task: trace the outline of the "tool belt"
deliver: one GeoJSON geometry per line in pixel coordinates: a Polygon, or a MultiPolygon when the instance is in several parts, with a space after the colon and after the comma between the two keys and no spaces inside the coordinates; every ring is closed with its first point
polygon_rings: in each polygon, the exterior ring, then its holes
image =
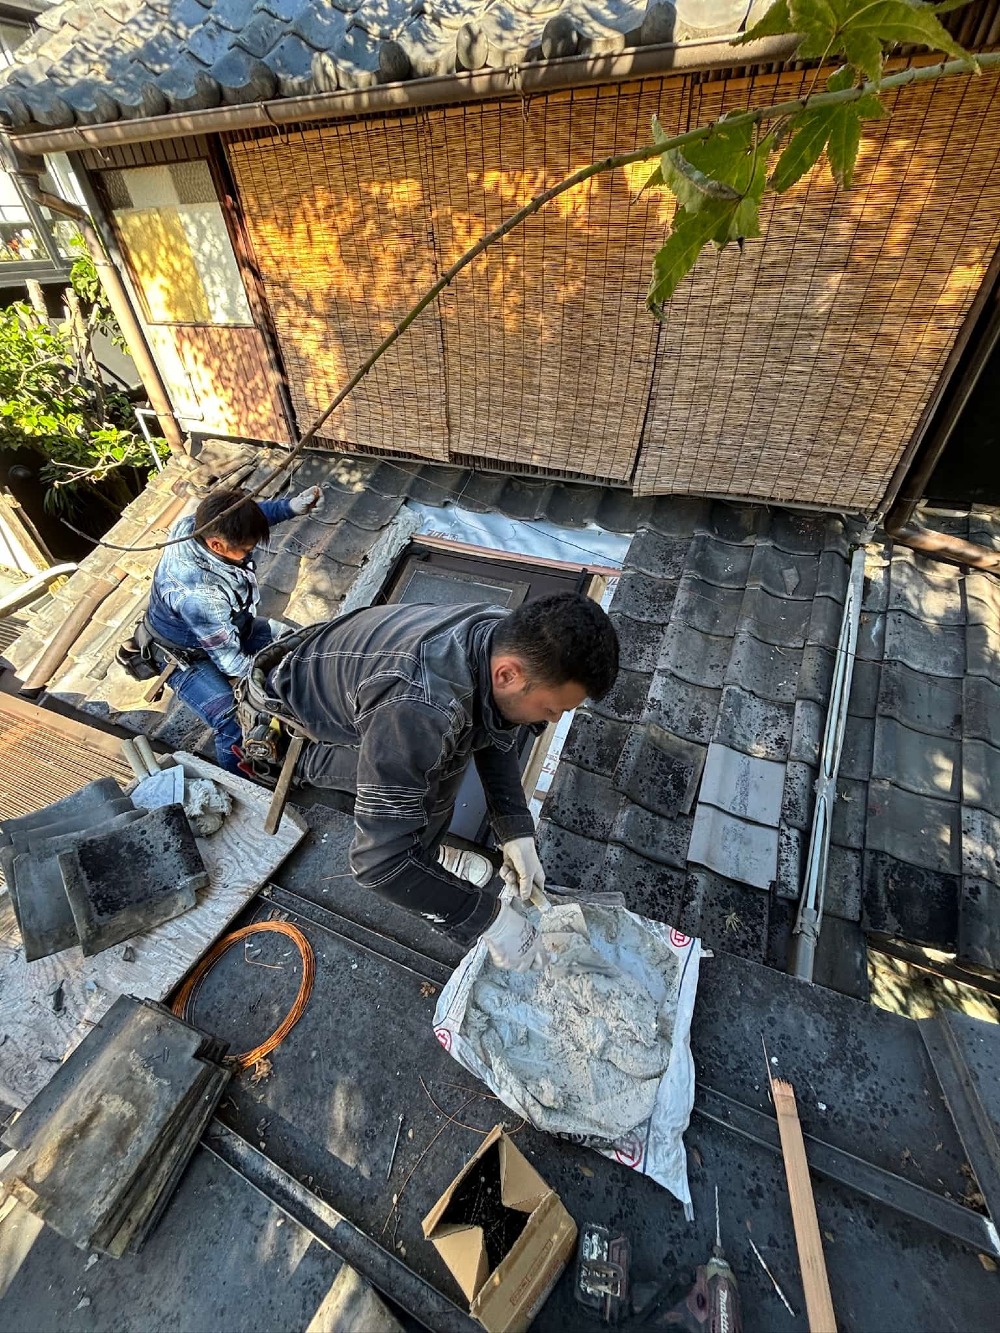
{"type": "Polygon", "coordinates": [[[269,767],[279,767],[292,734],[298,734],[315,741],[315,735],[299,721],[284,714],[278,702],[267,692],[267,679],[276,666],[292,651],[301,645],[316,630],[314,625],[287,635],[263,648],[256,654],[251,672],[234,686],[237,719],[242,731],[242,748],[244,756],[255,768],[262,765],[269,767]]]}
{"type": "Polygon", "coordinates": [[[162,667],[156,656],[157,650],[168,661],[180,666],[187,666],[199,661],[207,660],[207,653],[196,647],[184,647],[153,633],[145,613],[135,627],[132,636],[118,647],[115,659],[131,677],[137,681],[152,680],[161,674],[162,667]]]}

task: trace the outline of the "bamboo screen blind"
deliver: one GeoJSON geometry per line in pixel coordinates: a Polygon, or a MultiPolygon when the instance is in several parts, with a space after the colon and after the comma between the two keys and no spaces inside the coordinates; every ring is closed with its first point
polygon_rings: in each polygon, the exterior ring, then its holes
{"type": "MultiPolygon", "coordinates": [[[[293,133],[287,138],[230,143],[228,152],[284,359],[294,406],[302,427],[318,415],[403,315],[436,279],[437,271],[426,185],[426,147],[416,118],[338,124],[293,133]]],[[[379,363],[321,431],[325,439],[448,460],[448,439],[440,319],[433,309],[419,319],[379,363]]]]}
{"type": "MultiPolygon", "coordinates": [[[[877,507],[915,427],[1000,239],[1000,100],[997,75],[915,85],[885,99],[890,116],[866,128],[852,190],[836,191],[824,160],[787,195],[765,200],[762,237],[722,252],[706,252],[675,295],[661,336],[648,420],[635,481],[637,493],[681,492],[722,493],[872,511],[877,507]]],[[[699,125],[728,109],[794,97],[811,74],[761,77],[738,86],[708,83],[693,90],[689,123],[699,125]]]]}
{"type": "MultiPolygon", "coordinates": [[[[878,506],[1000,237],[1000,106],[996,75],[907,88],[896,98],[891,121],[876,122],[865,136],[854,189],[836,193],[824,162],[788,194],[765,205],[764,237],[703,257],[674,297],[662,328],[642,308],[650,263],[674,207],[668,198],[647,196],[634,203],[625,173],[597,178],[560,199],[471,265],[419,319],[324,429],[326,439],[438,459],[462,458],[633,482],[640,493],[716,493],[870,510],[878,506]]],[[[394,323],[466,246],[546,186],[578,166],[645,140],[654,110],[667,132],[693,127],[725,110],[796,94],[803,74],[735,81],[655,80],[513,102],[436,110],[407,117],[232,139],[228,149],[302,424],[321,410],[394,323]]]]}

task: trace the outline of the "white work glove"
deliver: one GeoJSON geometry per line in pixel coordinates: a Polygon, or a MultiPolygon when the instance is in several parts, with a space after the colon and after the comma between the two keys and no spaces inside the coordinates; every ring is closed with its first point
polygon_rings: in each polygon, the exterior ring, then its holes
{"type": "Polygon", "coordinates": [[[523,901],[529,901],[544,889],[545,875],[533,838],[526,836],[502,844],[503,862],[499,873],[506,887],[511,890],[523,901]]]}
{"type": "Polygon", "coordinates": [[[482,937],[487,944],[492,961],[497,968],[517,972],[526,972],[533,968],[545,966],[546,956],[539,931],[512,903],[501,901],[499,912],[482,937]]]}
{"type": "Polygon", "coordinates": [[[290,500],[290,506],[294,515],[299,516],[322,507],[323,501],[322,491],[317,484],[301,492],[290,500]]]}

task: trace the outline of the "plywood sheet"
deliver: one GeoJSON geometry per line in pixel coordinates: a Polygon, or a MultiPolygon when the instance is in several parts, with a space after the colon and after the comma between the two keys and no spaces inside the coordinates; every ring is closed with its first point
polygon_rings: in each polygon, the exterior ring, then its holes
{"type": "Polygon", "coordinates": [[[122,993],[162,1001],[303,838],[306,824],[293,812],[287,809],[273,838],[262,831],[271,794],[238,776],[231,775],[194,756],[182,752],[176,756],[190,775],[208,777],[227,787],[234,799],[234,808],[220,832],[198,842],[210,876],[209,888],[199,893],[197,908],[129,941],[134,959],[125,962],[124,946],[117,946],[86,960],[78,947],[36,962],[26,963],[8,896],[0,905],[0,1099],[21,1109],[44,1086],[57,1066],[122,993]]]}

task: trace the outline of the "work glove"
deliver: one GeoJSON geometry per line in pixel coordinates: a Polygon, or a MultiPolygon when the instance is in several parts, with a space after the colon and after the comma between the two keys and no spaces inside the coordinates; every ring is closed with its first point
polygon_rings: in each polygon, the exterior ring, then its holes
{"type": "Polygon", "coordinates": [[[304,490],[289,501],[293,514],[300,516],[321,507],[323,503],[323,497],[321,489],[317,484],[304,490]]]}
{"type": "Polygon", "coordinates": [[[493,963],[497,968],[517,972],[526,972],[533,968],[540,968],[545,966],[546,956],[539,931],[512,903],[501,900],[500,909],[495,919],[483,933],[493,963]]]}
{"type": "Polygon", "coordinates": [[[537,900],[544,888],[545,876],[533,838],[526,836],[506,842],[502,845],[503,862],[499,873],[506,887],[514,892],[522,901],[537,900]]]}

